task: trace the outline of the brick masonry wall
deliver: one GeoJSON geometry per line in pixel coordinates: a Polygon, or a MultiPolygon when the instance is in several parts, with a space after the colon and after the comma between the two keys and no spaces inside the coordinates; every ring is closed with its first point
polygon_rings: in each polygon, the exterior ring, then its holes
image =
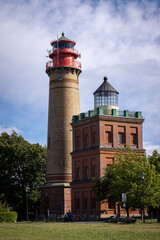
{"type": "Polygon", "coordinates": [[[45,214],[46,216],[48,209],[50,214],[58,215],[59,214],[63,214],[67,212],[71,209],[71,188],[68,187],[68,188],[58,186],[56,187],[47,187],[42,189],[41,194],[41,213],[45,214]]]}
{"type": "Polygon", "coordinates": [[[80,113],[79,92],[79,88],[78,77],[81,71],[75,68],[61,67],[50,69],[47,72],[50,78],[49,87],[49,99],[48,122],[48,131],[47,154],[46,177],[46,186],[42,189],[41,202],[41,211],[44,215],[49,210],[50,214],[57,214],[58,210],[62,215],[66,212],[71,209],[71,191],[69,183],[70,183],[72,179],[71,156],[70,154],[72,150],[72,133],[70,124],[72,119],[72,116],[80,113]],[[67,187],[65,187],[67,183],[67,187]]]}
{"type": "Polygon", "coordinates": [[[72,73],[67,71],[66,69],[62,69],[62,80],[59,80],[59,75],[55,71],[50,77],[50,84],[49,103],[48,126],[48,142],[47,155],[46,178],[47,182],[71,182],[71,158],[70,153],[72,150],[72,133],[70,124],[72,119],[72,116],[80,113],[79,95],[79,91],[78,76],[76,72],[72,73]]]}
{"type": "MultiPolygon", "coordinates": [[[[73,142],[72,163],[72,183],[71,187],[72,203],[72,209],[73,213],[78,213],[92,215],[103,216],[114,215],[118,210],[118,206],[116,203],[115,209],[110,209],[108,203],[104,203],[99,205],[99,203],[96,204],[96,209],[92,209],[92,204],[93,196],[91,196],[92,192],[93,183],[85,181],[85,175],[86,167],[88,167],[88,177],[89,181],[93,177],[92,166],[96,164],[97,170],[96,177],[103,177],[105,169],[107,165],[111,165],[115,159],[116,154],[121,150],[127,151],[126,146],[130,146],[138,152],[143,152],[142,127],[143,119],[136,119],[117,117],[96,116],[78,122],[72,123],[73,129],[73,142]],[[118,132],[124,132],[125,140],[124,138],[125,143],[119,145],[118,136],[118,132]],[[112,130],[112,143],[106,142],[106,131],[109,131],[112,130]],[[137,140],[136,144],[133,144],[132,141],[131,134],[137,134],[137,140]],[[88,209],[84,209],[84,201],[88,201],[89,203],[88,209]],[[76,198],[80,199],[79,209],[77,209],[76,204],[76,198]],[[81,170],[79,176],[77,176],[77,169],[81,170]],[[79,137],[78,141],[79,145],[77,147],[76,138],[79,137]],[[88,141],[86,146],[86,139],[85,139],[88,134],[88,141]],[[93,141],[93,137],[96,139],[93,141]]],[[[139,209],[132,213],[135,214],[139,214],[139,209]]],[[[123,208],[120,213],[123,214],[123,208]]]]}

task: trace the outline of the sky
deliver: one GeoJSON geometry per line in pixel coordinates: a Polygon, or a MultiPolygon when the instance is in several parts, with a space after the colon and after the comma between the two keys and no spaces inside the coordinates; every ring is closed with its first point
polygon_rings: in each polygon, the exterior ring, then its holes
{"type": "Polygon", "coordinates": [[[49,87],[49,78],[45,71],[47,59],[47,50],[51,49],[50,42],[60,36],[63,30],[66,37],[76,41],[76,48],[81,54],[82,72],[79,78],[80,98],[80,104],[81,112],[85,112],[94,108],[94,103],[93,92],[102,84],[104,76],[107,76],[109,82],[119,93],[119,109],[123,110],[140,111],[145,119],[143,126],[143,141],[147,154],[152,154],[153,149],[157,149],[160,153],[160,0],[0,0],[0,116],[0,133],[5,131],[10,134],[13,130],[24,137],[28,141],[32,143],[40,143],[42,146],[47,144],[48,99],[49,87]]]}

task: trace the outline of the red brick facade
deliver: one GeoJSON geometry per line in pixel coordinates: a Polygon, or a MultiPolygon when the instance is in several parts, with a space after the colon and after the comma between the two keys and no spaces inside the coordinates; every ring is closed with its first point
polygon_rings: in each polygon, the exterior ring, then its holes
{"type": "MultiPolygon", "coordinates": [[[[42,198],[41,212],[46,215],[46,217],[50,215],[50,213],[53,219],[57,216],[69,211],[71,208],[71,190],[70,186],[68,187],[61,186],[53,187],[44,187],[46,188],[42,189],[41,200],[42,198]]],[[[51,220],[51,217],[50,218],[51,220]]]]}
{"type": "MultiPolygon", "coordinates": [[[[143,152],[142,135],[142,124],[144,120],[141,118],[131,118],[127,117],[111,116],[97,115],[95,116],[72,122],[73,132],[73,142],[72,163],[72,181],[71,186],[72,208],[72,212],[75,213],[90,215],[90,217],[96,218],[102,216],[112,215],[116,213],[122,213],[123,211],[118,204],[108,202],[103,204],[96,202],[94,193],[91,190],[93,186],[92,178],[95,177],[99,178],[103,176],[105,167],[106,167],[112,164],[118,151],[120,150],[127,151],[127,145],[139,152],[143,152]]],[[[139,214],[139,211],[135,211],[134,214],[139,214]]]]}

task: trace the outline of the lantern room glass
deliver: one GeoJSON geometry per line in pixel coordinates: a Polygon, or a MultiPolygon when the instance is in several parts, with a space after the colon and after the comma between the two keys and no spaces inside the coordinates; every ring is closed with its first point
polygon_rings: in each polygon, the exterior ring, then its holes
{"type": "MultiPolygon", "coordinates": [[[[58,42],[58,47],[61,48],[69,48],[74,49],[74,44],[70,42],[58,42]]],[[[53,46],[53,48],[57,48],[57,41],[53,46]]]]}
{"type": "Polygon", "coordinates": [[[98,92],[96,93],[95,94],[94,99],[94,103],[95,107],[106,106],[118,106],[118,94],[115,92],[98,92]]]}

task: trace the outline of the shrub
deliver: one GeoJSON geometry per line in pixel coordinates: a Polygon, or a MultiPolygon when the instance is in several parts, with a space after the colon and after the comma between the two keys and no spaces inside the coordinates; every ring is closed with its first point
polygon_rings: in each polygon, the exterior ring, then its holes
{"type": "Polygon", "coordinates": [[[9,212],[9,208],[7,203],[6,202],[4,194],[1,194],[0,197],[0,212],[9,212]]]}
{"type": "Polygon", "coordinates": [[[16,222],[17,218],[17,212],[10,211],[8,212],[0,212],[0,222],[16,222]]]}

